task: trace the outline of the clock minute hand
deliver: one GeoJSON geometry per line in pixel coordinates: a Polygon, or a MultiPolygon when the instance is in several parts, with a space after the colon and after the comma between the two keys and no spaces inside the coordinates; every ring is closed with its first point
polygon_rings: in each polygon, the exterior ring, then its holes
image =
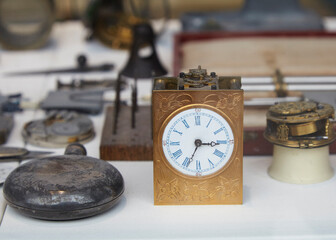
{"type": "Polygon", "coordinates": [[[189,167],[189,165],[193,160],[193,158],[199,146],[200,147],[202,145],[202,141],[200,139],[196,139],[195,141],[195,145],[196,147],[192,155],[189,160],[188,165],[189,167]]]}
{"type": "Polygon", "coordinates": [[[220,144],[213,141],[209,142],[211,143],[203,143],[200,145],[207,145],[213,147],[217,145],[218,145],[220,144]]]}

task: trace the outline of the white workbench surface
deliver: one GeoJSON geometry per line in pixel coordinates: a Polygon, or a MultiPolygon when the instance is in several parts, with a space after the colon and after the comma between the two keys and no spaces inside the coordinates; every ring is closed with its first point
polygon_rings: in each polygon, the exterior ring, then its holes
{"type": "MultiPolygon", "coordinates": [[[[44,221],[25,217],[6,205],[2,195],[0,195],[0,219],[3,214],[0,230],[0,239],[145,239],[149,238],[158,239],[172,238],[178,239],[216,238],[221,239],[225,237],[237,239],[336,239],[336,176],[328,181],[319,184],[307,185],[293,185],[279,182],[272,179],[266,173],[272,157],[244,157],[244,198],[243,205],[227,206],[153,206],[152,162],[112,162],[118,168],[124,177],[126,189],[123,198],[114,208],[103,214],[86,219],[71,221],[44,221]]],[[[53,75],[46,76],[16,77],[8,78],[1,74],[7,71],[29,70],[45,68],[54,68],[68,66],[74,63],[74,57],[80,53],[87,53],[90,63],[97,64],[108,61],[116,63],[117,69],[121,69],[128,57],[125,52],[109,49],[95,42],[91,43],[82,42],[85,33],[80,23],[72,22],[56,25],[53,31],[51,45],[41,50],[22,52],[12,52],[2,51],[0,59],[0,89],[3,94],[21,92],[32,101],[40,101],[46,94],[48,90],[54,89],[57,76],[53,75]]],[[[44,116],[44,112],[30,110],[15,115],[15,127],[7,144],[9,146],[24,146],[20,133],[24,123],[44,116]]],[[[163,63],[171,72],[172,48],[172,34],[177,28],[173,27],[159,43],[158,50],[163,63]]],[[[90,156],[99,158],[99,144],[104,118],[102,114],[92,117],[97,134],[96,138],[91,142],[85,145],[90,156]]],[[[101,74],[89,74],[86,79],[95,78],[116,77],[116,72],[101,74]]],[[[334,154],[331,158],[332,165],[336,170],[336,157],[334,154]]],[[[26,145],[31,150],[44,150],[33,146],[26,145]]],[[[63,79],[71,80],[72,75],[66,75],[63,79]]],[[[63,149],[56,149],[55,153],[62,154],[63,149]]],[[[326,23],[332,27],[332,20],[326,23]]]]}

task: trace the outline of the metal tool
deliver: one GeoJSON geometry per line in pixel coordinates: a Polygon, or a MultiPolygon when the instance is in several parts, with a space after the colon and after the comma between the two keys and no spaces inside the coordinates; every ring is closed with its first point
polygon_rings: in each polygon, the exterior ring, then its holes
{"type": "Polygon", "coordinates": [[[145,23],[141,23],[143,24],[138,24],[133,27],[134,40],[132,46],[130,53],[130,56],[126,65],[121,71],[121,75],[132,78],[149,78],[161,76],[167,74],[166,70],[161,63],[157,54],[154,42],[156,36],[155,35],[153,29],[150,24],[145,23]],[[148,55],[144,55],[140,54],[141,50],[144,49],[144,45],[148,47],[148,55]]]}
{"type": "Polygon", "coordinates": [[[50,154],[53,152],[45,151],[30,151],[25,148],[11,147],[2,147],[4,146],[0,147],[0,162],[17,161],[25,160],[27,159],[31,159],[39,157],[50,154]]]}
{"type": "MultiPolygon", "coordinates": [[[[60,80],[57,80],[57,89],[60,90],[70,89],[71,90],[78,89],[82,90],[85,89],[100,88],[104,89],[109,88],[116,88],[117,83],[117,79],[113,79],[95,80],[94,80],[74,79],[69,83],[65,83],[60,80]]],[[[125,87],[125,81],[122,81],[122,89],[126,88],[125,87]]]]}
{"type": "Polygon", "coordinates": [[[72,73],[77,73],[98,72],[105,72],[110,71],[114,69],[114,64],[110,64],[108,63],[100,65],[89,66],[87,62],[87,57],[84,55],[79,55],[77,58],[77,67],[71,68],[45,70],[21,72],[17,72],[5,73],[5,75],[10,76],[34,75],[47,74],[53,74],[72,73]]]}
{"type": "Polygon", "coordinates": [[[138,79],[149,78],[161,76],[166,74],[167,72],[161,63],[157,55],[155,48],[154,42],[155,36],[154,32],[152,28],[149,24],[144,23],[142,24],[138,24],[133,27],[134,40],[132,46],[130,53],[130,56],[126,65],[120,73],[118,77],[116,91],[115,105],[113,123],[113,134],[116,134],[117,132],[118,117],[120,109],[120,95],[122,79],[123,75],[125,77],[134,78],[134,83],[132,89],[131,100],[132,98],[131,119],[131,126],[134,130],[136,123],[136,113],[138,109],[137,96],[137,83],[138,79]],[[149,56],[142,56],[138,53],[145,45],[151,50],[149,56]]]}
{"type": "Polygon", "coordinates": [[[97,114],[101,112],[103,108],[104,103],[103,96],[105,90],[96,90],[68,90],[50,91],[47,96],[42,102],[40,107],[44,110],[49,111],[60,111],[64,110],[69,111],[75,111],[80,113],[91,114],[97,114]]]}

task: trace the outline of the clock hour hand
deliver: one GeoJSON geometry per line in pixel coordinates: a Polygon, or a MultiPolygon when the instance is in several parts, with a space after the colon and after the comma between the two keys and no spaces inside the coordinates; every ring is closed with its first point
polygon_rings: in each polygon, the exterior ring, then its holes
{"type": "Polygon", "coordinates": [[[196,139],[195,141],[195,145],[196,147],[192,155],[189,160],[188,165],[189,167],[189,165],[193,160],[193,158],[199,146],[200,147],[202,145],[202,141],[200,139],[196,139]]]}
{"type": "Polygon", "coordinates": [[[211,143],[203,143],[200,145],[205,145],[213,147],[217,145],[218,145],[220,144],[213,141],[209,142],[211,143]]]}

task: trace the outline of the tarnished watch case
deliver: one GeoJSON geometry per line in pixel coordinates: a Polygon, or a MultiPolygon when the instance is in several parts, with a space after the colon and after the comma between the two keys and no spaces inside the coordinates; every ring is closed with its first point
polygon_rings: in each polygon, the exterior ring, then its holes
{"type": "Polygon", "coordinates": [[[4,184],[3,190],[4,196],[9,205],[25,215],[35,218],[47,220],[70,220],[88,217],[99,214],[106,211],[116,204],[121,198],[124,191],[124,183],[122,175],[115,167],[108,163],[99,159],[85,156],[86,152],[85,148],[79,144],[71,144],[66,148],[65,155],[48,157],[37,160],[33,160],[18,167],[8,176],[4,184]]]}

